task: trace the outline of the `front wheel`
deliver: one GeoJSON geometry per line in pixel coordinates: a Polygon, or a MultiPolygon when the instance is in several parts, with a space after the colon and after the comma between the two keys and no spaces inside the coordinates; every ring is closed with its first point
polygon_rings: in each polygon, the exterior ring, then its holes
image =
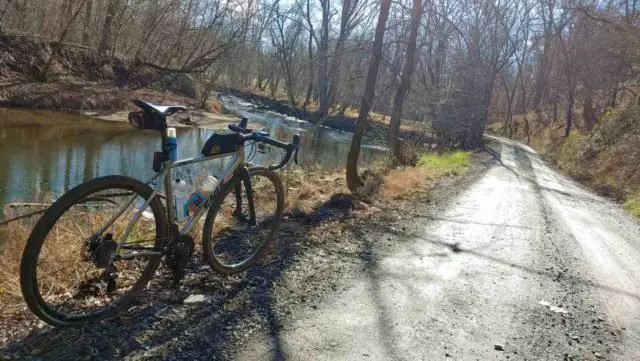
{"type": "Polygon", "coordinates": [[[231,181],[224,185],[215,198],[205,220],[203,231],[203,254],[206,261],[215,271],[227,275],[243,271],[256,263],[268,246],[275,238],[283,216],[285,199],[282,182],[275,172],[261,167],[253,167],[248,170],[253,201],[253,211],[248,199],[246,183],[240,175],[236,175],[231,181]]]}
{"type": "Polygon", "coordinates": [[[20,277],[22,292],[28,306],[40,319],[54,326],[74,326],[111,316],[130,302],[135,294],[145,287],[159,265],[162,248],[167,237],[168,227],[163,205],[158,197],[153,198],[146,209],[141,208],[154,192],[149,186],[132,178],[121,176],[108,176],[91,180],[70,190],[53,203],[38,221],[27,241],[21,260],[20,277]],[[135,216],[139,217],[135,223],[130,222],[135,216]],[[128,236],[122,241],[128,229],[128,236]]]}

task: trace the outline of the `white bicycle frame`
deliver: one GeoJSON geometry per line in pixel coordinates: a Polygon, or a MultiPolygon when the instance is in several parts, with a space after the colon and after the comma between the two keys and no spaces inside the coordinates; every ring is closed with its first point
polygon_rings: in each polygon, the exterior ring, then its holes
{"type": "MultiPolygon", "coordinates": [[[[125,230],[122,237],[118,242],[116,253],[118,255],[121,249],[133,228],[154,198],[159,195],[159,184],[164,183],[165,191],[165,198],[167,218],[170,226],[175,224],[174,203],[174,199],[172,187],[172,169],[222,158],[235,156],[234,160],[220,178],[220,182],[218,189],[231,180],[234,175],[236,170],[244,163],[244,145],[241,145],[239,150],[234,152],[211,156],[199,155],[194,157],[173,161],[165,161],[161,171],[145,183],[151,184],[157,179],[158,185],[154,187],[151,195],[135,214],[125,230]]],[[[179,232],[181,235],[189,233],[191,229],[210,207],[211,202],[211,198],[202,204],[194,215],[188,217],[186,222],[179,232]]],[[[134,194],[131,199],[124,204],[120,209],[96,234],[102,234],[139,196],[134,194]]],[[[133,252],[119,256],[119,259],[131,259],[142,256],[161,255],[163,251],[142,251],[138,252],[133,252]]]]}

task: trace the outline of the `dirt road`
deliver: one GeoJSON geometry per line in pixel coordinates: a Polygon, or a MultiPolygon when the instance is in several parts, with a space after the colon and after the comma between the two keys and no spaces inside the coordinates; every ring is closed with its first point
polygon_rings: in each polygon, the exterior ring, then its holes
{"type": "Polygon", "coordinates": [[[406,224],[409,234],[371,234],[367,237],[389,237],[395,246],[390,249],[374,250],[363,258],[364,272],[352,276],[342,291],[318,304],[297,312],[280,331],[254,335],[235,358],[239,360],[507,360],[640,360],[640,226],[617,205],[596,196],[549,168],[531,148],[500,139],[492,145],[500,161],[444,207],[417,207],[414,216],[406,224]]]}

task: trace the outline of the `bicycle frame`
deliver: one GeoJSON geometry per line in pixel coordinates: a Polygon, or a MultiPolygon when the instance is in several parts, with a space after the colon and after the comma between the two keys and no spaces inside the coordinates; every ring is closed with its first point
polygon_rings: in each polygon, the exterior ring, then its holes
{"type": "MultiPolygon", "coordinates": [[[[165,161],[161,171],[146,182],[148,184],[152,184],[156,179],[158,182],[158,186],[155,186],[151,195],[134,215],[118,243],[116,250],[116,254],[118,254],[133,228],[143,214],[142,210],[146,209],[154,198],[159,195],[158,189],[160,184],[164,182],[166,210],[170,230],[176,224],[173,209],[174,197],[172,187],[172,170],[178,168],[193,164],[229,157],[235,156],[235,159],[220,178],[220,182],[218,189],[231,180],[237,170],[244,162],[244,145],[241,145],[238,151],[211,156],[199,155],[194,157],[173,161],[165,161]]],[[[188,217],[179,234],[187,234],[207,210],[210,206],[211,198],[200,206],[197,213],[188,217]]],[[[135,200],[139,196],[135,195],[125,203],[98,233],[99,234],[103,233],[135,200]]],[[[161,255],[162,251],[143,251],[141,252],[132,252],[128,254],[120,256],[120,259],[130,259],[142,256],[161,255]]],[[[166,140],[166,135],[163,134],[163,144],[166,140]]]]}

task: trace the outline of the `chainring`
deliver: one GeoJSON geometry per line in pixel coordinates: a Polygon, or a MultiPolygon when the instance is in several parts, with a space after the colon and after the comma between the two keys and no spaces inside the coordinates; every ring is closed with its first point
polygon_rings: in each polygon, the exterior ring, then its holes
{"type": "Polygon", "coordinates": [[[184,275],[184,267],[190,260],[194,251],[194,241],[192,237],[188,235],[179,235],[175,242],[170,248],[166,258],[166,265],[175,273],[174,284],[178,284],[180,280],[184,275]]]}

